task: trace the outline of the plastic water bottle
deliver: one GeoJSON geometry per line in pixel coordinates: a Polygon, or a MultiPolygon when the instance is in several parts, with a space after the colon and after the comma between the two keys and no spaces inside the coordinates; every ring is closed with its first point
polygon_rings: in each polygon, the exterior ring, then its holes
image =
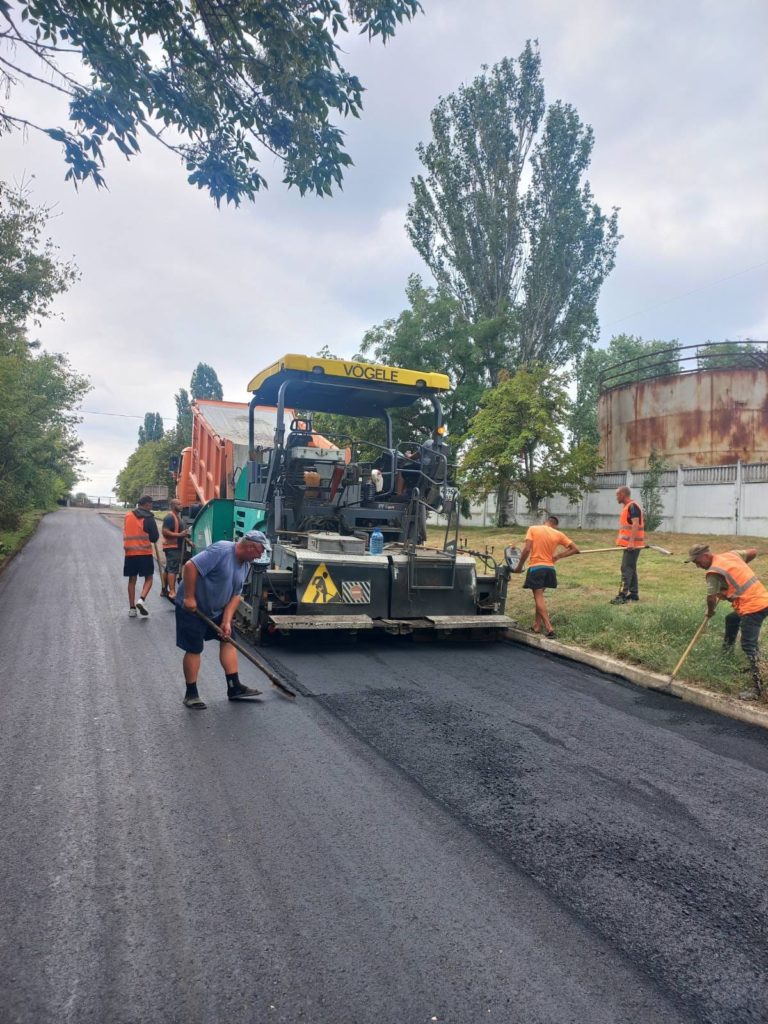
{"type": "Polygon", "coordinates": [[[369,544],[369,553],[373,555],[381,555],[383,552],[384,537],[380,529],[377,526],[370,535],[369,544]]]}

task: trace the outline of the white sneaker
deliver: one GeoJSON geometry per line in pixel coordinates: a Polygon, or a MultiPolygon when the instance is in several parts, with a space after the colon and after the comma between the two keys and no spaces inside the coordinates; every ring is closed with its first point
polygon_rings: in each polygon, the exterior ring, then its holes
{"type": "Polygon", "coordinates": [[[136,608],[142,617],[148,617],[150,614],[149,610],[146,606],[143,599],[139,598],[136,602],[136,608]]]}
{"type": "Polygon", "coordinates": [[[132,618],[137,617],[137,611],[135,607],[131,607],[133,608],[129,608],[128,616],[132,618]]]}

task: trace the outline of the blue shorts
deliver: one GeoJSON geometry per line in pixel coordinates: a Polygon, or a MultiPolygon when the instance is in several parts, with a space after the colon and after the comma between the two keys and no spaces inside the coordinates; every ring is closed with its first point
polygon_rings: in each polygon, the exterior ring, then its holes
{"type": "MultiPolygon", "coordinates": [[[[214,640],[220,640],[218,632],[211,627],[201,618],[177,605],[175,609],[176,633],[176,646],[188,653],[198,654],[202,653],[205,641],[214,640]]],[[[212,620],[220,626],[223,614],[212,620]]]]}

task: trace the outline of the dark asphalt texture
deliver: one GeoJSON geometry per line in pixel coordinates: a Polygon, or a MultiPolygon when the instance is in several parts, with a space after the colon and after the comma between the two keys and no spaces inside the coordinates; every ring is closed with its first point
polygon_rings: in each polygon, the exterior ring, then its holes
{"type": "Polygon", "coordinates": [[[45,518],[38,533],[0,580],[0,1022],[95,1024],[305,1022],[316,1024],[504,1021],[510,1024],[670,1024],[695,1021],[734,1024],[768,1021],[767,861],[768,735],[604,677],[585,668],[502,643],[489,646],[294,642],[265,652],[302,694],[291,704],[241,660],[241,678],[266,690],[260,705],[228,704],[214,644],[207,647],[199,683],[208,711],[186,711],[171,610],[153,590],[148,621],[128,620],[119,532],[93,512],[65,510],[45,518]]]}

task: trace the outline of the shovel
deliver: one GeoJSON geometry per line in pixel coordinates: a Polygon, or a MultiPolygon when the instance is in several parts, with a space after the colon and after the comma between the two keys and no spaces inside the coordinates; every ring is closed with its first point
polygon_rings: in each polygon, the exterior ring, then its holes
{"type": "MultiPolygon", "coordinates": [[[[278,690],[291,699],[295,699],[296,695],[267,665],[264,660],[254,654],[237,642],[232,636],[228,637],[221,637],[222,642],[230,643],[234,648],[262,672],[278,690]]],[[[221,629],[208,617],[197,608],[195,614],[203,620],[205,624],[214,630],[221,636],[221,629]]],[[[167,599],[175,606],[174,600],[169,597],[167,599]]]]}
{"type": "MultiPolygon", "coordinates": [[[[614,546],[615,547],[610,547],[595,549],[588,549],[579,551],[581,555],[587,555],[597,553],[603,553],[612,551],[619,552],[624,552],[625,548],[614,546]]],[[[672,555],[674,553],[669,549],[667,549],[658,545],[646,544],[642,549],[649,549],[666,556],[672,555]]]]}

